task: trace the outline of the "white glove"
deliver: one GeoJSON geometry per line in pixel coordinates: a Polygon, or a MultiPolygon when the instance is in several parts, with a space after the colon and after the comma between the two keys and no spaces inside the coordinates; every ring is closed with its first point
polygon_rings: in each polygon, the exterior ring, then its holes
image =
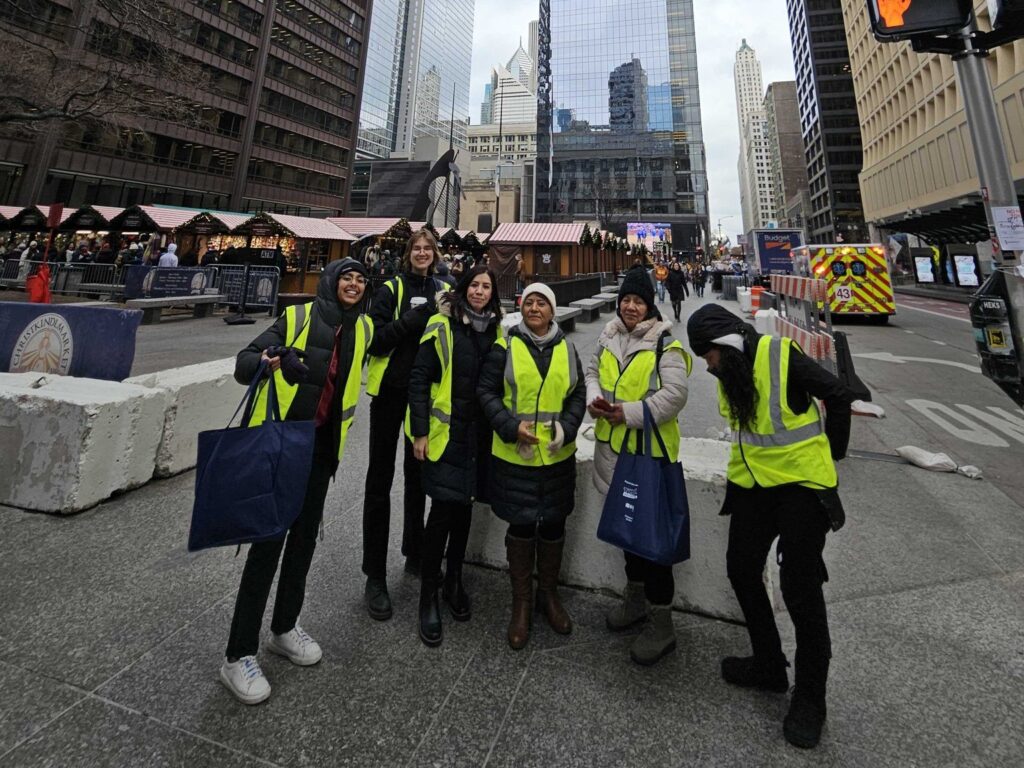
{"type": "Polygon", "coordinates": [[[557,421],[554,421],[554,437],[547,445],[547,450],[549,455],[553,455],[559,451],[564,446],[565,434],[561,424],[557,421]]]}

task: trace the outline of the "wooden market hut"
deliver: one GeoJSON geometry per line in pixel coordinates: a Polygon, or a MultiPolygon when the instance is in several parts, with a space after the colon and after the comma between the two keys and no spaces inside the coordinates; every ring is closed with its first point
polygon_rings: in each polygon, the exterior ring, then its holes
{"type": "Polygon", "coordinates": [[[504,272],[508,264],[518,256],[522,256],[523,264],[522,275],[541,278],[568,277],[583,271],[584,253],[579,241],[584,229],[585,223],[501,223],[487,240],[489,262],[496,272],[504,272]]]}

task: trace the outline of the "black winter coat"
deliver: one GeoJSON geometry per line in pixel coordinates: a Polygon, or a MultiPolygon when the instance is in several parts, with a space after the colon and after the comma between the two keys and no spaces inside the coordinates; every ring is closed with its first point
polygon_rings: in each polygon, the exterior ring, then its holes
{"type": "Polygon", "coordinates": [[[397,294],[383,284],[374,296],[369,316],[374,326],[374,337],[369,351],[371,355],[380,356],[390,354],[390,359],[382,381],[382,387],[405,391],[408,387],[408,380],[419,346],[419,341],[429,318],[437,311],[435,297],[444,284],[440,279],[432,276],[420,276],[406,272],[396,278],[404,283],[403,297],[398,319],[394,316],[397,294]],[[427,305],[415,310],[410,308],[411,298],[421,296],[427,299],[427,305]]]}
{"type": "MultiPolygon", "coordinates": [[[[322,390],[327,378],[337,327],[344,324],[345,328],[342,333],[335,393],[343,391],[351,365],[355,342],[355,325],[359,316],[358,308],[344,310],[337,298],[337,285],[339,280],[341,261],[335,261],[328,265],[322,274],[309,318],[310,327],[303,361],[309,369],[306,382],[300,384],[285,420],[310,420],[315,417],[322,390]]],[[[286,320],[283,313],[277,321],[238,354],[234,376],[238,383],[248,385],[257,371],[263,351],[272,346],[291,346],[296,339],[286,338],[287,330],[286,320]]],[[[334,444],[336,449],[340,435],[340,396],[333,399],[334,412],[330,421],[334,431],[334,444]]]]}
{"type": "MultiPolygon", "coordinates": [[[[453,328],[452,375],[452,408],[449,443],[438,461],[424,461],[422,472],[424,492],[434,500],[467,503],[488,500],[491,431],[482,414],[477,395],[477,389],[480,369],[497,336],[497,318],[484,333],[475,332],[470,325],[447,317],[453,328]]],[[[420,345],[409,378],[409,404],[411,429],[414,436],[429,435],[430,390],[432,382],[440,382],[442,369],[433,338],[420,345]]],[[[441,312],[449,311],[446,302],[441,312]]]]}
{"type": "Polygon", "coordinates": [[[684,301],[687,281],[685,271],[670,269],[669,274],[666,280],[666,285],[672,301],[684,301]]]}
{"type": "MultiPolygon", "coordinates": [[[[575,455],[554,465],[528,467],[491,457],[491,506],[498,517],[513,525],[521,525],[562,520],[573,511],[575,500],[575,455]]],[[[485,361],[478,390],[483,412],[494,431],[505,443],[516,443],[519,423],[504,406],[504,373],[508,351],[495,344],[485,361]]],[[[583,368],[576,353],[569,365],[576,365],[577,385],[564,401],[559,419],[566,444],[575,440],[584,416],[586,403],[586,387],[583,368]]],[[[560,330],[554,340],[541,350],[517,328],[509,333],[524,339],[542,377],[547,375],[554,347],[566,336],[560,330]]],[[[540,443],[535,450],[546,450],[546,446],[540,443]]]]}

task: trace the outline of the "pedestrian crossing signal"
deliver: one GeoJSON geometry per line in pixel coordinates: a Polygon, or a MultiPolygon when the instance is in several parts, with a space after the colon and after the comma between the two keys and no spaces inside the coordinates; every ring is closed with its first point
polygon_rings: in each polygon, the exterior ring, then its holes
{"type": "Polygon", "coordinates": [[[965,27],[970,22],[973,9],[972,0],[868,0],[868,9],[874,35],[881,41],[897,41],[919,36],[953,33],[965,27]]]}

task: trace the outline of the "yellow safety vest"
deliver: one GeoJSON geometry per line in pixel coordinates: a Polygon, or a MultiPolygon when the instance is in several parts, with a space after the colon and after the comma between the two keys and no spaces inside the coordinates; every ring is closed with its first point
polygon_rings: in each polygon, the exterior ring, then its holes
{"type": "MultiPolygon", "coordinates": [[[[373,325],[365,315],[360,315],[356,327],[355,347],[352,362],[341,397],[342,403],[340,436],[337,459],[342,460],[348,431],[353,421],[358,400],[362,369],[373,333],[373,325]]],[[[290,346],[302,352],[307,346],[313,302],[287,307],[285,311],[286,327],[286,339],[292,339],[290,346]]],[[[282,420],[286,417],[298,391],[298,385],[291,385],[286,382],[280,370],[274,373],[277,396],[282,420]]],[[[264,422],[268,395],[265,383],[260,386],[254,405],[249,427],[256,426],[264,422]]]]}
{"type": "MultiPolygon", "coordinates": [[[[369,360],[366,390],[368,395],[375,396],[379,394],[381,384],[390,361],[391,353],[385,355],[371,356],[369,360]]],[[[393,321],[397,321],[400,317],[404,294],[404,280],[399,276],[389,280],[384,284],[396,297],[395,308],[393,314],[393,321]]],[[[440,282],[441,290],[447,291],[451,289],[449,285],[435,279],[435,286],[440,282]]]]}
{"type": "MultiPolygon", "coordinates": [[[[433,338],[436,353],[441,364],[441,376],[439,381],[431,383],[427,459],[434,462],[440,459],[449,442],[452,411],[452,359],[454,348],[454,337],[451,318],[438,313],[430,318],[420,341],[420,345],[433,338]]],[[[405,423],[405,432],[408,439],[413,440],[411,425],[411,410],[407,408],[405,423]]],[[[504,332],[499,322],[497,327],[499,338],[504,338],[504,332]]]]}
{"type": "MultiPolygon", "coordinates": [[[[609,403],[641,401],[653,394],[662,386],[657,364],[657,353],[653,350],[643,350],[634,354],[622,369],[614,354],[602,346],[599,361],[599,379],[602,395],[609,403]]],[[[613,427],[605,418],[597,418],[595,426],[595,436],[598,441],[608,443],[616,453],[621,453],[624,441],[626,452],[636,453],[639,445],[642,451],[642,430],[631,430],[623,423],[613,427]],[[625,438],[630,431],[634,432],[636,436],[631,445],[625,438]]],[[[674,418],[656,426],[672,462],[678,461],[680,438],[678,419],[674,418]]],[[[692,359],[679,341],[675,340],[665,346],[662,351],[677,350],[684,357],[688,377],[692,368],[692,359]]],[[[652,440],[652,452],[655,457],[663,456],[658,440],[652,440]]]]}
{"type": "Polygon", "coordinates": [[[837,486],[837,477],[828,439],[824,432],[817,404],[814,400],[804,413],[795,413],[787,401],[787,390],[790,354],[793,347],[800,348],[791,339],[762,336],[757,347],[754,364],[754,380],[758,396],[753,423],[750,427],[741,429],[731,418],[728,401],[719,382],[719,402],[721,414],[729,420],[734,435],[727,475],[730,481],[744,488],[751,488],[756,484],[763,487],[797,484],[813,488],[833,488],[837,486]]]}
{"type": "Polygon", "coordinates": [[[492,442],[492,455],[510,463],[526,466],[538,466],[554,464],[572,457],[576,450],[575,442],[567,443],[553,455],[548,452],[547,445],[555,436],[551,425],[561,414],[565,400],[576,387],[578,380],[575,349],[571,342],[564,338],[553,348],[550,364],[546,376],[542,377],[525,341],[516,335],[509,341],[500,339],[495,343],[507,351],[504,372],[504,406],[517,421],[531,421],[540,443],[534,447],[532,458],[527,460],[520,455],[516,441],[506,443],[495,432],[492,442]]]}

